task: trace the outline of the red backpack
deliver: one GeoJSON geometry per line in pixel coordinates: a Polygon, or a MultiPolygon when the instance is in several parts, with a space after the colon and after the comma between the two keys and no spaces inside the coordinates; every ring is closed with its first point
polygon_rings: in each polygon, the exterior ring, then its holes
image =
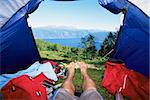
{"type": "Polygon", "coordinates": [[[24,100],[47,100],[48,98],[47,99],[46,87],[41,84],[41,83],[45,78],[46,80],[46,76],[43,76],[45,75],[41,73],[40,75],[34,78],[31,78],[31,77],[27,75],[23,75],[19,77],[15,78],[14,78],[7,83],[2,89],[1,91],[2,93],[2,99],[5,100],[17,100],[15,99],[24,100]]]}
{"type": "Polygon", "coordinates": [[[108,61],[105,63],[105,67],[106,69],[104,75],[104,77],[102,81],[102,83],[101,85],[106,88],[107,91],[113,95],[114,95],[118,92],[120,92],[122,95],[127,97],[132,100],[148,100],[149,96],[149,79],[144,76],[141,74],[132,70],[127,69],[125,63],[118,62],[112,61],[108,61]]]}

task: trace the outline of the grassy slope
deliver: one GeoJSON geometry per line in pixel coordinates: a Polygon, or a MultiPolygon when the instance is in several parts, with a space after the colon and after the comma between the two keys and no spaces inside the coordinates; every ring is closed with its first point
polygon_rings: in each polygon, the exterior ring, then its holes
{"type": "MultiPolygon", "coordinates": [[[[90,64],[94,64],[94,65],[99,67],[99,70],[95,69],[88,68],[88,75],[93,79],[96,84],[98,91],[104,98],[106,100],[112,100],[115,98],[111,95],[101,86],[102,78],[104,74],[105,69],[103,65],[104,62],[100,60],[96,59],[94,60],[86,60],[85,62],[89,63],[90,64]]],[[[54,44],[46,42],[44,42],[40,40],[36,40],[36,41],[38,48],[39,51],[42,58],[46,58],[51,59],[58,62],[58,63],[61,62],[66,63],[67,61],[67,64],[71,62],[71,59],[67,57],[68,58],[64,57],[64,53],[66,52],[61,51],[57,51],[47,50],[46,48],[50,46],[54,46],[54,44]]],[[[74,82],[75,87],[77,91],[82,91],[82,86],[81,88],[82,80],[82,76],[79,69],[76,69],[75,73],[74,82]]],[[[63,81],[65,80],[59,80],[58,83],[62,82],[63,81]]],[[[63,46],[57,45],[61,47],[63,46]]]]}

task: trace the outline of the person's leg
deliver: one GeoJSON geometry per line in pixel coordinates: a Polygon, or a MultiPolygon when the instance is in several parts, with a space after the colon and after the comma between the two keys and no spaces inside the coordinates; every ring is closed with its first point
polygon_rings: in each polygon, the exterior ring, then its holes
{"type": "Polygon", "coordinates": [[[80,98],[80,100],[93,100],[91,99],[98,100],[103,100],[102,96],[99,94],[96,88],[96,85],[92,79],[88,76],[87,71],[87,67],[85,63],[83,61],[82,63],[81,61],[80,66],[81,73],[83,77],[83,82],[82,87],[84,91],[80,98]]]}
{"type": "Polygon", "coordinates": [[[83,62],[81,62],[80,65],[80,70],[83,77],[83,82],[82,87],[84,91],[89,90],[87,89],[92,89],[96,90],[96,86],[92,79],[88,76],[87,71],[87,67],[85,63],[83,62]]]}
{"type": "Polygon", "coordinates": [[[74,70],[75,64],[73,63],[72,62],[69,66],[68,73],[68,77],[65,81],[62,86],[69,94],[74,95],[75,89],[74,84],[73,86],[73,81],[75,69],[74,70]]]}
{"type": "Polygon", "coordinates": [[[73,84],[74,72],[75,72],[74,67],[75,66],[74,63],[72,63],[69,65],[68,72],[68,76],[66,80],[64,82],[62,86],[62,88],[61,88],[57,91],[56,92],[52,99],[57,100],[74,100],[78,99],[75,95],[74,97],[75,88],[73,84]]]}

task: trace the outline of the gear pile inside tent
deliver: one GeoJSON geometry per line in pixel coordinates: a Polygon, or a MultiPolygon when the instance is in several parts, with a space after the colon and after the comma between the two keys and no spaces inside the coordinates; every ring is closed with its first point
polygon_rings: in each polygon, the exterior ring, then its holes
{"type": "MultiPolygon", "coordinates": [[[[59,79],[63,73],[64,77],[65,70],[52,61],[42,61],[36,46],[34,38],[32,32],[31,27],[29,27],[27,21],[28,15],[35,11],[43,0],[1,0],[0,3],[0,75],[0,86],[3,100],[4,99],[27,97],[23,99],[48,99],[47,95],[52,93],[53,88],[55,90],[59,85],[55,87],[55,82],[59,79]],[[32,94],[35,89],[36,94],[32,94]],[[45,86],[41,85],[41,81],[45,86]]],[[[99,0],[99,4],[111,12],[115,14],[123,12],[124,16],[123,24],[120,28],[120,30],[113,57],[114,60],[107,61],[105,65],[106,69],[103,80],[102,84],[108,91],[110,93],[114,95],[119,92],[124,96],[126,96],[132,99],[148,99],[149,95],[149,37],[150,33],[149,31],[150,13],[148,7],[148,0],[138,1],[140,0],[99,0]],[[120,64],[120,60],[123,61],[120,64]]]]}

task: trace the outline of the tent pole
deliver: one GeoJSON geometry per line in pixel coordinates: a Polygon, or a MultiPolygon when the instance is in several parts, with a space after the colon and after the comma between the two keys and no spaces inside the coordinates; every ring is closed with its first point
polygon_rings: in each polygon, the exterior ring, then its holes
{"type": "Polygon", "coordinates": [[[105,58],[109,55],[115,50],[113,49],[110,51],[105,55],[104,54],[104,58],[105,58]]]}

